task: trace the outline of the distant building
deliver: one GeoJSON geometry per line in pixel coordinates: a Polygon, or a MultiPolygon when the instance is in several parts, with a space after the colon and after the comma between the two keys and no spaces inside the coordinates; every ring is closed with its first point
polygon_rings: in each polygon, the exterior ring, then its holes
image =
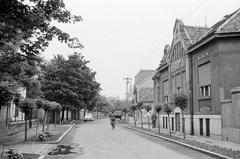
{"type": "Polygon", "coordinates": [[[135,75],[134,92],[133,90],[134,98],[134,103],[142,102],[147,105],[148,104],[153,105],[153,83],[152,78],[156,71],[154,70],[140,70],[136,76],[135,75]]]}
{"type": "Polygon", "coordinates": [[[119,96],[115,97],[110,96],[105,98],[109,101],[116,100],[120,100],[120,97],[119,96]]]}

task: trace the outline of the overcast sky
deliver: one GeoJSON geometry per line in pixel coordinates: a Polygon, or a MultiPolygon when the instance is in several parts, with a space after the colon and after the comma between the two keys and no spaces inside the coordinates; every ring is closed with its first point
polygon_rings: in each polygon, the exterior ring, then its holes
{"type": "Polygon", "coordinates": [[[50,43],[50,47],[41,55],[48,59],[52,59],[53,55],[60,54],[67,58],[68,54],[72,54],[74,51],[82,53],[86,60],[91,62],[88,65],[92,70],[97,72],[96,81],[101,83],[102,95],[125,98],[126,88],[126,82],[122,79],[127,77],[132,78],[132,84],[134,84],[134,76],[142,69],[156,69],[163,55],[163,51],[165,44],[171,44],[174,24],[176,19],[182,19],[185,25],[198,26],[205,26],[205,21],[208,28],[217,22],[224,16],[231,13],[240,8],[240,0],[64,0],[66,7],[72,14],[81,16],[84,21],[74,24],[54,24],[70,34],[73,37],[77,37],[84,46],[84,48],[79,50],[68,49],[67,45],[61,43],[56,40],[50,43]]]}

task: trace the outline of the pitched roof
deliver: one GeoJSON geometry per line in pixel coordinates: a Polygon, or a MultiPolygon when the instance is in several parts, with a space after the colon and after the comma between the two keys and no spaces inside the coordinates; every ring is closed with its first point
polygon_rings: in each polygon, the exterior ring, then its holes
{"type": "Polygon", "coordinates": [[[236,10],[236,11],[229,15],[224,16],[222,19],[215,24],[203,35],[194,43],[189,47],[190,49],[205,41],[207,38],[211,37],[215,34],[223,34],[236,33],[240,33],[240,9],[236,10]]]}
{"type": "Polygon", "coordinates": [[[186,32],[190,40],[190,44],[192,44],[198,41],[205,33],[211,29],[212,28],[207,27],[193,26],[189,26],[185,25],[186,32]]]}
{"type": "Polygon", "coordinates": [[[238,9],[238,10],[234,12],[230,15],[224,16],[226,17],[224,21],[223,20],[222,24],[215,28],[218,28],[216,29],[216,33],[225,33],[240,32],[240,9],[238,9]]]}
{"type": "Polygon", "coordinates": [[[166,44],[168,45],[165,45],[164,50],[164,54],[161,61],[160,60],[160,65],[164,65],[162,64],[166,63],[167,57],[169,53],[170,49],[170,45],[166,44]]]}
{"type": "Polygon", "coordinates": [[[156,71],[154,70],[143,70],[141,69],[135,77],[135,85],[140,83],[141,82],[147,77],[150,75],[154,75],[152,74],[156,71]]]}

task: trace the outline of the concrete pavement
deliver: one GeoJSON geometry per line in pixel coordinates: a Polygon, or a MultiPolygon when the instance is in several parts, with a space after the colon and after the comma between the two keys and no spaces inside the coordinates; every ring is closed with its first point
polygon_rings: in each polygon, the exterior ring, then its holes
{"type": "MultiPolygon", "coordinates": [[[[36,141],[36,129],[34,128],[29,129],[27,135],[28,133],[28,140],[26,141],[24,141],[24,131],[22,132],[20,132],[10,136],[4,136],[6,137],[0,139],[0,159],[3,150],[11,148],[16,149],[21,153],[39,154],[41,156],[37,159],[43,159],[44,157],[45,156],[41,154],[44,154],[47,149],[52,146],[51,144],[57,143],[61,141],[61,140],[73,126],[75,124],[67,124],[57,125],[55,128],[53,124],[51,124],[49,128],[49,129],[53,134],[53,136],[48,139],[48,137],[46,141],[36,141]]],[[[37,131],[40,132],[40,131],[41,130],[37,131]]]]}
{"type": "Polygon", "coordinates": [[[184,142],[183,135],[184,134],[180,133],[172,132],[172,137],[169,136],[169,131],[166,129],[161,129],[159,135],[159,129],[157,128],[150,128],[150,132],[148,129],[148,125],[146,124],[143,125],[143,128],[145,129],[141,129],[141,124],[137,124],[135,128],[134,124],[125,124],[124,127],[150,135],[164,139],[188,147],[202,152],[207,153],[216,157],[221,158],[228,159],[233,158],[228,152],[231,151],[236,154],[237,157],[234,158],[239,158],[240,158],[240,145],[232,142],[218,140],[207,137],[192,135],[190,135],[186,134],[186,138],[184,142]],[[211,145],[208,147],[214,147],[212,148],[219,149],[219,147],[222,151],[226,151],[222,153],[224,153],[228,155],[223,155],[219,153],[216,153],[212,150],[207,150],[203,147],[209,146],[207,145],[211,145]],[[203,144],[202,145],[204,146],[195,146],[187,143],[192,143],[190,142],[195,142],[199,145],[203,144]],[[238,153],[239,155],[239,156],[237,155],[238,153]],[[228,156],[230,156],[232,157],[228,157],[228,156]]]}
{"type": "MultiPolygon", "coordinates": [[[[17,134],[1,139],[0,140],[0,151],[7,148],[14,148],[19,150],[19,152],[26,153],[31,153],[43,155],[38,159],[44,158],[43,154],[45,150],[52,146],[50,143],[55,143],[60,142],[60,141],[67,133],[73,126],[74,125],[59,125],[54,130],[53,125],[50,127],[50,131],[53,130],[57,133],[57,131],[62,132],[55,136],[58,137],[51,141],[47,142],[36,142],[30,141],[24,142],[24,132],[21,132],[17,134]]],[[[228,157],[225,155],[218,154],[208,150],[208,151],[204,150],[204,149],[181,142],[180,140],[183,140],[183,135],[180,133],[172,133],[172,138],[169,138],[169,134],[168,130],[164,129],[161,129],[161,134],[158,133],[158,128],[151,128],[151,131],[148,130],[148,126],[144,124],[144,130],[141,129],[141,125],[139,123],[136,128],[133,124],[123,124],[124,127],[130,128],[137,131],[141,131],[146,134],[162,138],[163,139],[192,148],[205,153],[211,153],[216,156],[220,158],[224,158],[228,159],[231,158],[235,158],[233,157],[228,157]]],[[[194,136],[186,134],[186,141],[195,141],[199,143],[199,144],[203,144],[221,147],[223,152],[224,150],[230,149],[235,152],[239,154],[240,154],[240,145],[235,143],[224,141],[217,140],[209,138],[210,137],[194,136]]],[[[36,135],[36,130],[31,128],[28,132],[28,137],[30,138],[36,135]]],[[[119,126],[121,125],[120,123],[119,126]]]]}

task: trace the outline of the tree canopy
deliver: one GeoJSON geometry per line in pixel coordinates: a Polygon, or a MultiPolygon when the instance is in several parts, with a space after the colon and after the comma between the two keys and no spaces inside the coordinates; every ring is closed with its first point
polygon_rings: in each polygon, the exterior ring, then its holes
{"type": "Polygon", "coordinates": [[[190,93],[191,92],[186,92],[183,91],[179,92],[175,92],[171,94],[171,104],[175,105],[175,107],[179,107],[181,110],[185,110],[188,106],[189,99],[190,93]]]}
{"type": "MultiPolygon", "coordinates": [[[[70,37],[69,34],[61,30],[57,27],[53,25],[52,21],[57,21],[59,23],[75,23],[83,20],[80,16],[72,15],[65,7],[63,0],[0,0],[0,83],[9,83],[6,85],[0,85],[1,89],[0,96],[2,101],[8,101],[10,96],[15,92],[11,85],[27,88],[27,98],[35,98],[42,97],[41,86],[39,82],[34,78],[39,72],[39,63],[43,61],[38,54],[42,52],[48,47],[49,43],[53,38],[57,38],[60,42],[64,42],[71,48],[83,48],[83,45],[74,37],[70,37]]],[[[3,102],[0,105],[7,104],[3,102]]]]}
{"type": "Polygon", "coordinates": [[[15,51],[19,47],[24,57],[33,57],[43,51],[48,46],[50,41],[55,37],[60,41],[67,43],[69,47],[76,48],[83,48],[82,44],[80,44],[76,38],[71,38],[67,33],[62,31],[58,28],[56,26],[52,26],[51,23],[52,21],[56,21],[60,23],[74,23],[77,21],[82,21],[82,18],[79,16],[72,15],[65,7],[63,0],[0,0],[0,33],[1,37],[0,44],[0,49],[7,46],[15,51]]]}
{"type": "Polygon", "coordinates": [[[93,107],[92,101],[93,102],[95,97],[98,93],[100,89],[100,84],[96,82],[95,77],[95,73],[89,68],[87,66],[88,61],[85,61],[83,56],[79,53],[76,53],[69,55],[68,59],[66,59],[60,55],[55,56],[50,62],[46,62],[42,67],[42,75],[40,79],[42,83],[42,89],[44,93],[46,99],[51,101],[55,101],[64,105],[70,105],[76,107],[81,107],[86,106],[90,111],[93,107]]]}

